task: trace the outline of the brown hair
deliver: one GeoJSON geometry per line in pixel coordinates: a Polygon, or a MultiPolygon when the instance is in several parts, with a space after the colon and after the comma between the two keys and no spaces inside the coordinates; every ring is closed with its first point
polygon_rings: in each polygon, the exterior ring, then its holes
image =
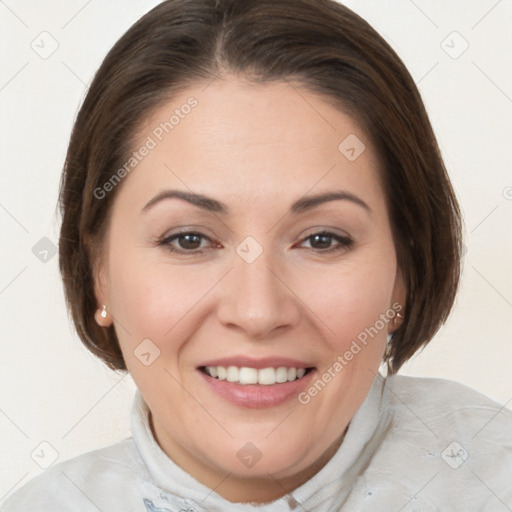
{"type": "Polygon", "coordinates": [[[132,26],[108,53],[92,82],[74,125],[61,182],[60,205],[62,217],[59,256],[67,303],[79,336],[87,347],[114,369],[126,369],[114,328],[100,328],[93,318],[98,306],[94,291],[93,265],[118,187],[99,200],[94,194],[127,159],[137,130],[149,112],[178,91],[199,80],[212,79],[226,70],[243,74],[254,81],[293,80],[333,101],[356,119],[371,139],[379,157],[398,261],[407,293],[403,324],[392,336],[386,358],[390,372],[395,372],[421,347],[427,344],[446,319],[454,301],[460,275],[461,229],[460,212],[432,128],[416,85],[399,57],[377,32],[365,21],[346,7],[332,0],[168,0],[157,6],[132,26]]]}

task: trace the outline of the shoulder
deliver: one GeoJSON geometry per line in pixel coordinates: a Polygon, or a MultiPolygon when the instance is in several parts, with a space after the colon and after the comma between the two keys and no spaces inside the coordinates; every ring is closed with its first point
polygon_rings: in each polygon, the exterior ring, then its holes
{"type": "Polygon", "coordinates": [[[382,436],[372,457],[371,462],[359,479],[353,493],[366,496],[377,504],[386,500],[407,503],[407,510],[493,510],[498,496],[505,502],[512,503],[512,489],[510,485],[512,470],[512,411],[471,388],[453,381],[436,378],[423,378],[395,375],[385,378],[386,407],[382,414],[386,420],[382,436]]]}
{"type": "Polygon", "coordinates": [[[452,421],[459,417],[469,422],[459,426],[469,428],[480,425],[479,421],[491,420],[496,434],[506,433],[510,441],[512,421],[512,411],[481,393],[463,384],[450,380],[438,378],[425,378],[397,375],[386,378],[386,384],[391,392],[391,404],[395,414],[395,419],[407,421],[420,416],[431,422],[438,423],[448,422],[453,426],[452,421]]]}
{"type": "MultiPolygon", "coordinates": [[[[496,498],[490,495],[488,487],[494,489],[504,499],[512,499],[510,480],[512,472],[512,411],[470,387],[450,380],[435,378],[421,378],[395,375],[389,379],[392,419],[389,440],[395,447],[394,451],[411,460],[419,471],[420,481],[426,474],[439,475],[428,487],[440,496],[446,493],[459,496],[459,500],[468,500],[468,505],[478,503],[483,507],[487,501],[496,498]]],[[[408,473],[413,474],[415,470],[410,468],[408,473]]]]}
{"type": "MultiPolygon", "coordinates": [[[[97,510],[109,505],[110,496],[113,489],[130,488],[131,483],[135,489],[137,480],[144,475],[146,469],[141,460],[132,439],[130,438],[113,445],[83,454],[53,466],[34,478],[10,496],[1,508],[1,512],[58,512],[62,510],[97,510]]],[[[116,492],[117,502],[120,497],[116,492]]],[[[131,499],[127,494],[126,499],[131,499]]]]}
{"type": "Polygon", "coordinates": [[[395,375],[386,379],[386,384],[389,388],[392,416],[395,429],[411,433],[416,432],[418,437],[424,434],[437,439],[453,439],[462,445],[462,441],[469,445],[477,444],[491,451],[508,446],[511,451],[508,455],[512,461],[512,411],[481,393],[461,383],[441,378],[424,378],[395,375]]]}

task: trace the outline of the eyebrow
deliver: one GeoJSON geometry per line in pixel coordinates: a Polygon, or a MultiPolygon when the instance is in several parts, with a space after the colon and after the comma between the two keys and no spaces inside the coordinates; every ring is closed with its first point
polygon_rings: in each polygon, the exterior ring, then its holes
{"type": "MultiPolygon", "coordinates": [[[[229,214],[229,209],[227,205],[217,200],[201,194],[179,190],[166,190],[161,192],[154,197],[143,207],[142,212],[146,212],[154,206],[162,201],[175,198],[184,200],[195,206],[210,212],[225,214],[229,214]]],[[[344,200],[349,201],[361,207],[371,214],[372,210],[367,203],[357,196],[347,191],[338,190],[301,198],[292,204],[290,211],[293,214],[299,214],[312,209],[324,203],[337,200],[344,200]]]]}

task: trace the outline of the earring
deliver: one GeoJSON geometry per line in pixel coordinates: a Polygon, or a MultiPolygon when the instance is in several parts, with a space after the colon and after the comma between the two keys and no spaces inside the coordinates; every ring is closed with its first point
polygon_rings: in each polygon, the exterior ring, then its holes
{"type": "Polygon", "coordinates": [[[390,341],[388,341],[386,345],[384,356],[384,358],[385,360],[389,359],[391,355],[392,345],[390,341]]]}
{"type": "Polygon", "coordinates": [[[403,322],[404,316],[399,312],[397,312],[395,317],[394,319],[394,323],[397,324],[401,324],[403,322]]]}
{"type": "Polygon", "coordinates": [[[105,305],[101,305],[101,306],[97,308],[94,314],[94,318],[97,324],[101,327],[107,327],[111,324],[112,320],[111,316],[107,310],[107,306],[105,305]]]}

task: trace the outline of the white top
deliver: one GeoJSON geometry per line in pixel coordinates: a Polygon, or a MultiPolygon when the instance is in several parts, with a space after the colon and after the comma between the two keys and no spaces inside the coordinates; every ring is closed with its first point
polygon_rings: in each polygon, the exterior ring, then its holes
{"type": "Polygon", "coordinates": [[[479,511],[506,512],[512,510],[512,412],[466,386],[448,380],[399,376],[384,377],[378,374],[363,404],[352,419],[342,445],[330,461],[311,479],[288,495],[266,505],[237,504],[228,502],[177,466],[160,448],[153,437],[148,421],[148,409],[140,394],[136,393],[131,416],[132,437],[106,448],[87,453],[49,468],[7,499],[1,512],[199,512],[336,512],[479,511]]]}

